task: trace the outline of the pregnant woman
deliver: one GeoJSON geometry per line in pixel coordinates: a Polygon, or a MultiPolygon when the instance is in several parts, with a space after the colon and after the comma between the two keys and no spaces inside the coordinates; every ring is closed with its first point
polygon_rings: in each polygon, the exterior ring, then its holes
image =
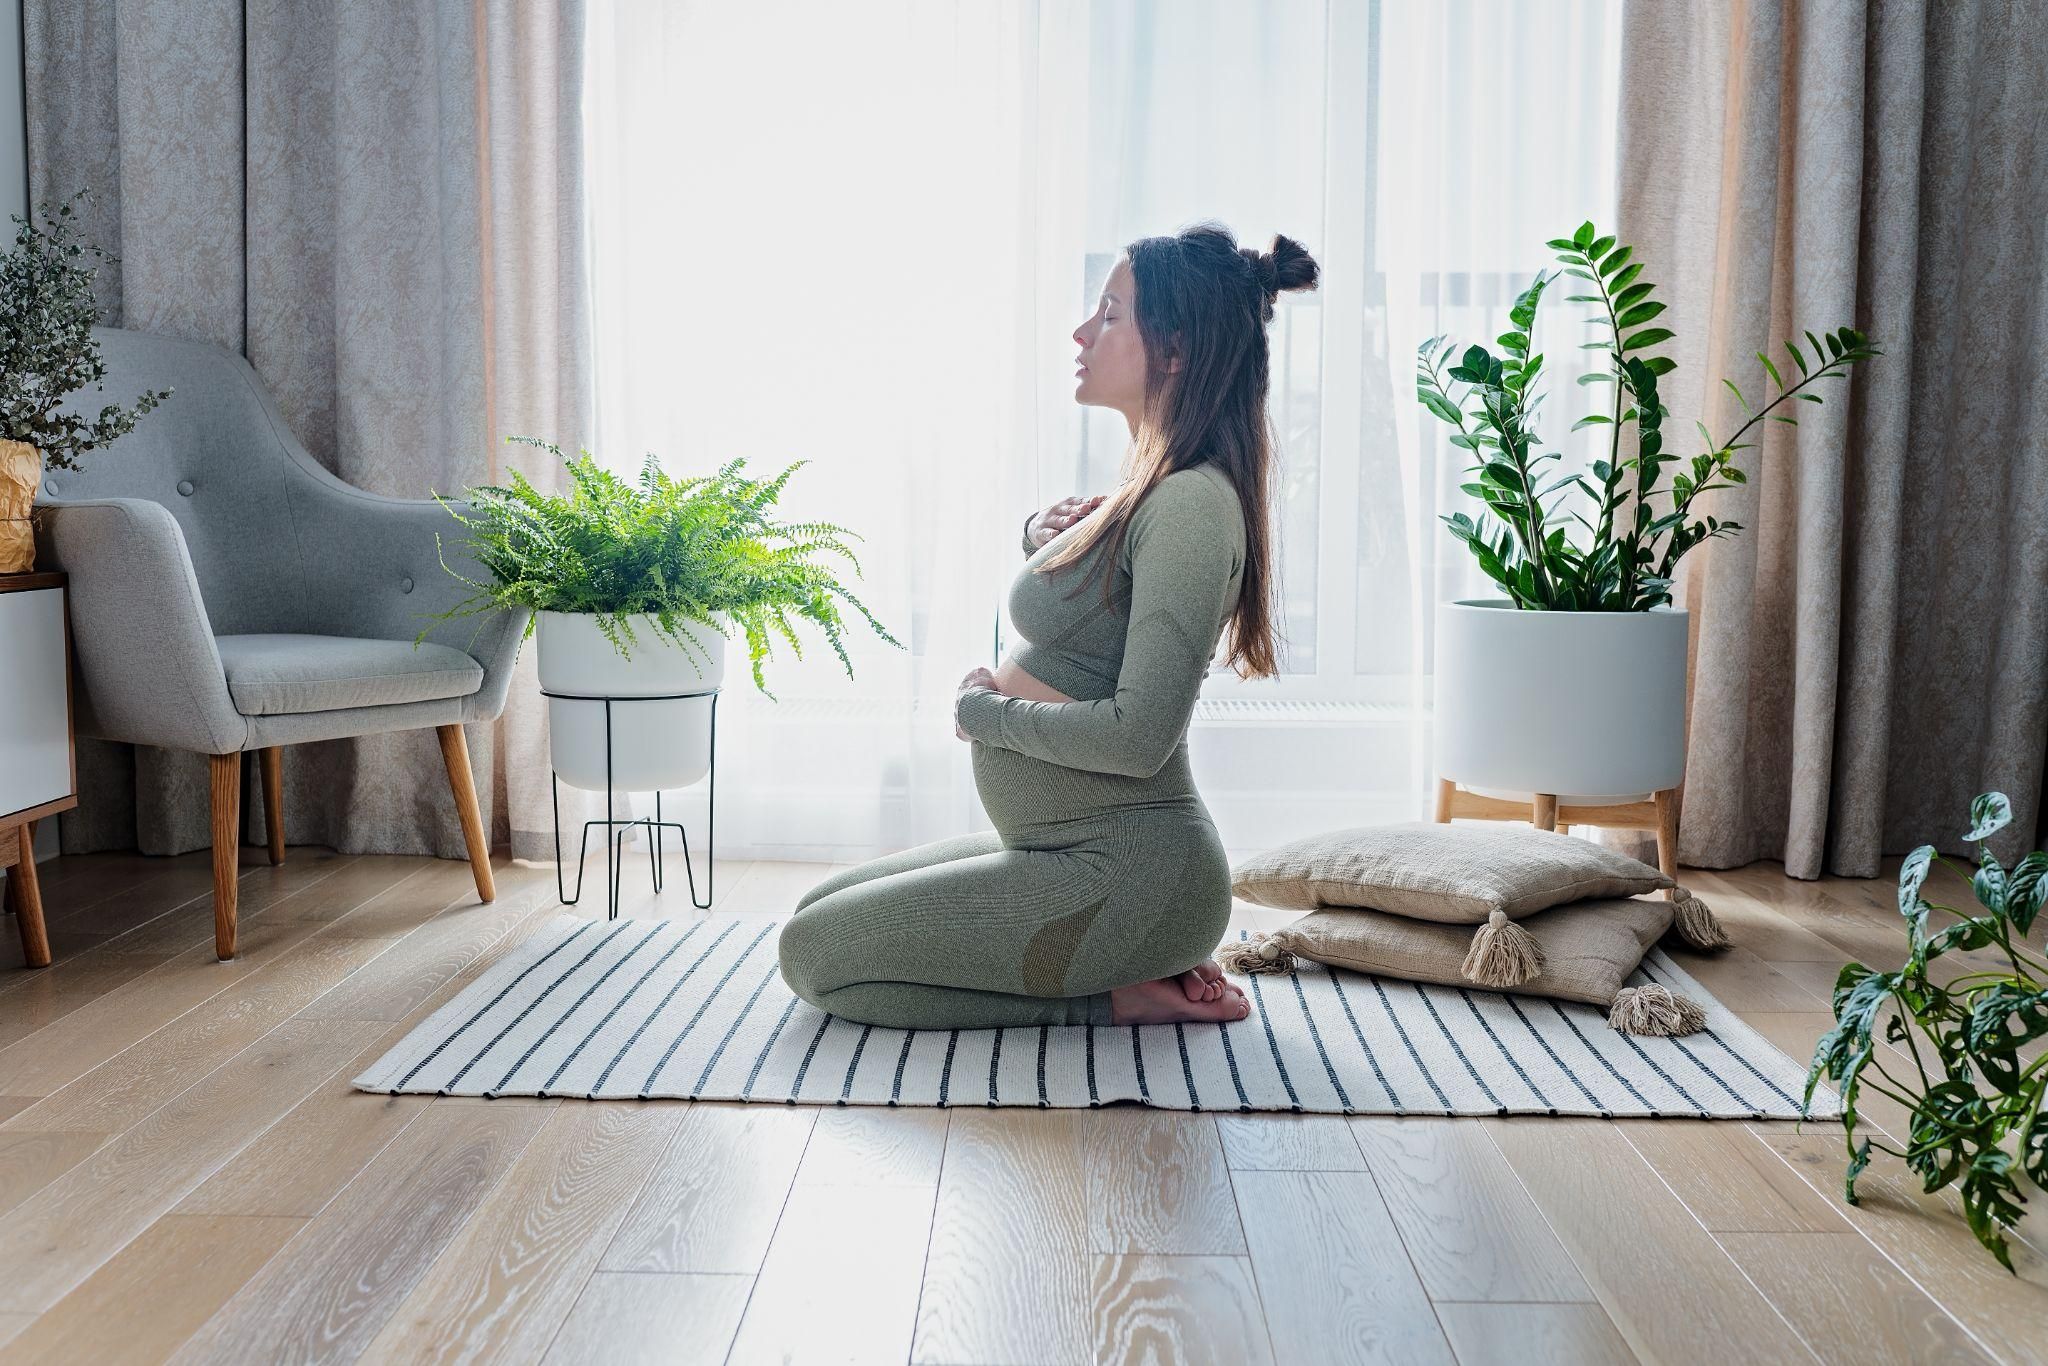
{"type": "Polygon", "coordinates": [[[778,940],[781,972],[792,991],[823,1010],[859,1022],[907,1029],[1234,1020],[1250,1006],[1211,959],[1231,910],[1229,861],[1191,775],[1186,731],[1224,627],[1232,628],[1229,662],[1248,678],[1277,673],[1270,608],[1268,327],[1277,291],[1315,287],[1319,266],[1296,241],[1277,235],[1270,253],[1242,247],[1217,223],[1130,243],[1109,274],[1095,312],[1072,334],[1081,351],[1076,401],[1123,412],[1132,433],[1120,487],[1106,496],[1065,499],[1028,520],[1022,545],[1029,558],[1009,590],[1010,617],[1024,640],[995,673],[976,667],[962,682],[955,704],[955,734],[971,742],[977,792],[995,827],[884,856],[828,878],[805,894],[778,940]]]}

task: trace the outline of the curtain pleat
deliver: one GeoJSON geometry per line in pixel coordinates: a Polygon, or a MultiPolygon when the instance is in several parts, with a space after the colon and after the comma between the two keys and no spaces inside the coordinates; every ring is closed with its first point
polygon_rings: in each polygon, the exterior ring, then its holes
{"type": "Polygon", "coordinates": [[[2048,327],[2042,263],[2048,256],[2048,109],[2037,89],[2048,50],[2048,5],[2039,0],[1960,0],[1956,3],[1749,0],[1715,5],[1628,5],[1623,30],[1619,229],[1683,320],[1664,397],[1681,423],[1697,414],[1721,437],[1744,420],[1723,378],[1754,399],[1765,384],[1755,352],[1788,362],[1782,343],[1797,330],[1855,326],[1887,353],[1827,390],[1825,406],[1800,405],[1798,428],[1768,423],[1743,461],[1751,482],[1721,495],[1715,511],[1746,529],[1695,551],[1682,568],[1695,631],[1681,861],[1714,868],[1779,858],[1794,877],[1876,875],[1884,858],[1928,841],[1961,855],[1971,798],[1998,789],[2013,801],[2015,822],[1992,846],[2007,861],[2038,843],[2048,707],[2048,373],[2033,359],[2048,327]]]}
{"type": "MultiPolygon", "coordinates": [[[[572,0],[539,8],[504,0],[354,0],[338,7],[287,0],[201,0],[169,7],[124,0],[29,0],[24,13],[31,201],[94,190],[85,232],[123,257],[97,277],[105,323],[211,341],[245,353],[306,449],[342,479],[376,493],[417,498],[495,479],[515,464],[545,487],[558,482],[543,453],[501,444],[505,434],[541,434],[573,450],[589,433],[587,274],[582,216],[582,8],[572,0]]],[[[284,761],[286,839],[352,851],[462,856],[465,846],[433,734],[418,730],[292,747],[284,761]]],[[[61,820],[66,852],[125,847],[174,854],[210,841],[202,757],[81,740],[81,807],[61,820]]],[[[519,856],[539,854],[549,832],[541,711],[525,657],[503,720],[471,729],[470,748],[490,829],[519,856]]],[[[251,837],[260,835],[261,805],[245,801],[251,837]]]]}

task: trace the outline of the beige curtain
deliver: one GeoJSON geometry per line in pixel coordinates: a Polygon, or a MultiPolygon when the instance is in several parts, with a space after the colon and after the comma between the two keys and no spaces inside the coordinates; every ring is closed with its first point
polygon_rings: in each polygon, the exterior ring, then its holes
{"type": "Polygon", "coordinates": [[[1783,340],[1797,329],[1859,328],[1887,353],[1800,411],[1797,429],[1767,422],[1763,450],[1744,452],[1750,484],[1723,494],[1716,512],[1746,530],[1695,551],[1682,566],[1695,639],[1680,860],[1713,868],[1779,858],[1793,877],[1876,875],[1882,858],[1927,841],[1961,854],[1971,798],[2000,789],[2014,802],[2015,825],[1992,846],[2004,860],[2037,846],[2048,730],[2048,369],[2039,359],[2048,329],[2048,115],[2039,84],[2048,63],[2048,0],[1724,0],[1709,4],[1639,3],[1626,6],[1623,35],[1618,230],[1661,288],[1680,336],[1665,396],[1681,432],[1696,414],[1721,438],[1743,419],[1721,378],[1758,393],[1760,349],[1784,365],[1783,340]]]}
{"type": "MultiPolygon", "coordinates": [[[[274,394],[300,442],[344,480],[379,493],[416,498],[498,478],[514,463],[544,485],[556,482],[544,455],[502,442],[506,434],[547,436],[571,451],[589,439],[590,394],[581,137],[582,8],[579,0],[533,6],[516,0],[183,0],[174,6],[125,0],[27,0],[24,12],[31,200],[60,200],[87,186],[98,195],[86,232],[121,259],[98,276],[106,323],[205,339],[242,350],[274,394]]],[[[432,733],[411,732],[295,747],[285,757],[287,839],[348,850],[461,856],[464,846],[432,733]]],[[[81,808],[61,820],[66,852],[115,847],[179,853],[208,843],[204,759],[152,749],[81,742],[81,808]]],[[[527,649],[502,721],[470,728],[472,754],[493,835],[522,857],[542,854],[550,828],[544,730],[527,649]]],[[[252,837],[260,833],[260,805],[246,802],[252,837]]]]}

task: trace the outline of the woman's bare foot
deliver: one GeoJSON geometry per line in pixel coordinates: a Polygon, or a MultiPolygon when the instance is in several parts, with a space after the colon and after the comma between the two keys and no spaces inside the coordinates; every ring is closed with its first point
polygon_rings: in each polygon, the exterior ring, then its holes
{"type": "Polygon", "coordinates": [[[1250,1014],[1250,1000],[1236,984],[1225,981],[1219,996],[1212,1000],[1190,1000],[1178,975],[1115,988],[1112,992],[1112,1024],[1145,1024],[1187,1021],[1220,1023],[1244,1019],[1250,1014]]]}
{"type": "Polygon", "coordinates": [[[1177,976],[1189,1002],[1213,1001],[1221,999],[1227,985],[1221,968],[1214,958],[1210,958],[1177,976]]]}

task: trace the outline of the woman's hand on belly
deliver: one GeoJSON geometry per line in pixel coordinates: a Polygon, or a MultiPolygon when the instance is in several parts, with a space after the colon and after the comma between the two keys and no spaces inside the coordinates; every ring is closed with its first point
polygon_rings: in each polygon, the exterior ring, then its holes
{"type": "MultiPolygon", "coordinates": [[[[1021,668],[1013,658],[1006,658],[993,675],[985,667],[977,666],[962,679],[956,690],[956,704],[958,694],[974,687],[986,688],[1004,695],[1046,702],[1071,702],[1076,700],[1042,682],[1021,668]]],[[[956,739],[971,740],[970,736],[955,722],[956,739]]]]}
{"type": "MultiPolygon", "coordinates": [[[[999,692],[1003,690],[997,686],[996,677],[984,666],[976,666],[965,675],[956,688],[956,717],[960,697],[970,689],[983,688],[999,692]]],[[[960,726],[956,718],[955,727],[956,738],[967,740],[973,739],[960,726]]]]}

